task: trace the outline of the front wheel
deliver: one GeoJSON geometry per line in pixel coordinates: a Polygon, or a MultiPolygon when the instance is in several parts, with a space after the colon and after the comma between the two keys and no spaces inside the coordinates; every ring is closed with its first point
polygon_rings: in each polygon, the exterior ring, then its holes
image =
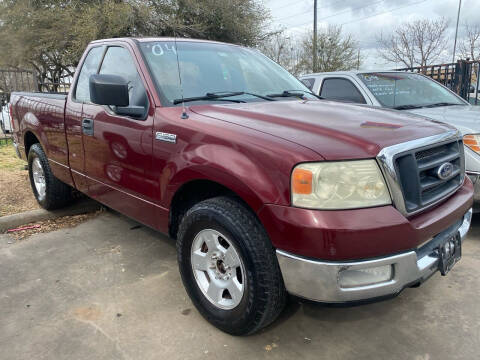
{"type": "Polygon", "coordinates": [[[189,210],[183,218],[179,230],[177,246],[179,267],[184,285],[195,306],[204,317],[219,329],[234,335],[243,335],[250,334],[266,326],[275,320],[284,307],[286,295],[282,278],[274,250],[266,233],[256,217],[240,202],[232,198],[218,197],[201,202],[189,210]]]}
{"type": "Polygon", "coordinates": [[[56,209],[64,206],[71,202],[72,198],[72,188],[59,180],[54,176],[51,170],[46,156],[40,144],[36,143],[31,146],[28,155],[28,162],[29,176],[32,190],[37,201],[42,207],[48,210],[56,209]]]}

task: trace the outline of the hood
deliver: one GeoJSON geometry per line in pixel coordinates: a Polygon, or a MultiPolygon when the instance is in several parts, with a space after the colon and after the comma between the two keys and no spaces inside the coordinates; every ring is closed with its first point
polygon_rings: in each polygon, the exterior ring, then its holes
{"type": "Polygon", "coordinates": [[[428,118],[443,122],[457,128],[463,135],[468,134],[480,134],[480,106],[464,105],[466,106],[449,106],[430,108],[424,108],[408,110],[408,112],[428,117],[428,118]]]}
{"type": "Polygon", "coordinates": [[[421,117],[403,112],[367,107],[363,107],[324,100],[320,101],[306,101],[289,100],[283,101],[220,105],[205,105],[191,106],[190,110],[199,114],[249,128],[293,142],[311,149],[327,160],[353,159],[370,158],[375,157],[382,148],[392,145],[445,132],[451,130],[449,126],[428,121],[421,117]]]}

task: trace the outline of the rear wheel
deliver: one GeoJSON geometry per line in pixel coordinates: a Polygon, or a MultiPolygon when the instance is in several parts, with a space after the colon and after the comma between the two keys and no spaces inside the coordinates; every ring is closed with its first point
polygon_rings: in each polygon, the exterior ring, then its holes
{"type": "Polygon", "coordinates": [[[180,271],[184,285],[195,306],[207,320],[220,329],[234,335],[250,334],[266,326],[275,320],[284,307],[286,294],[275,252],[265,231],[253,213],[237,200],[225,197],[219,197],[203,201],[192,207],[184,216],[180,225],[177,244],[178,259],[180,271]]]}
{"type": "Polygon", "coordinates": [[[64,206],[70,203],[72,199],[72,188],[67,185],[56,178],[53,174],[48,163],[48,160],[40,144],[36,143],[31,146],[28,155],[28,164],[30,181],[33,193],[38,203],[44,208],[48,210],[56,209],[64,206]]]}

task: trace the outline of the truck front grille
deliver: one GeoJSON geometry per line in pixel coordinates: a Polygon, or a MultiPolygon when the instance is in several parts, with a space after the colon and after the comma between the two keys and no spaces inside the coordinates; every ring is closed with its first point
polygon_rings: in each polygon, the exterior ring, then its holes
{"type": "Polygon", "coordinates": [[[408,213],[416,212],[446,197],[452,193],[462,185],[464,180],[464,163],[463,144],[461,140],[457,140],[442,144],[434,144],[430,146],[412,150],[405,153],[399,154],[395,158],[394,162],[398,178],[405,202],[405,208],[408,213]],[[449,164],[453,166],[448,165],[452,170],[450,174],[444,178],[439,173],[443,164],[449,164]]]}

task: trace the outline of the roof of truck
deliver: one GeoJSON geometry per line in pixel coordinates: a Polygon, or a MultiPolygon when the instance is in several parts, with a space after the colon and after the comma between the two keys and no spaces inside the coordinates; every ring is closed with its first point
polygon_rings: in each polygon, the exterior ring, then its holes
{"type": "Polygon", "coordinates": [[[239,46],[239,45],[228,43],[210,40],[202,39],[197,39],[180,37],[174,38],[176,37],[125,37],[121,38],[112,38],[95,40],[90,43],[98,43],[112,41],[134,41],[141,42],[164,41],[168,41],[187,42],[185,41],[192,42],[203,42],[220,44],[233,45],[239,46]]]}
{"type": "Polygon", "coordinates": [[[395,70],[352,70],[350,71],[345,71],[327,72],[311,73],[302,75],[299,77],[309,77],[323,75],[354,75],[368,73],[394,73],[401,72],[403,73],[405,71],[395,70]]]}

